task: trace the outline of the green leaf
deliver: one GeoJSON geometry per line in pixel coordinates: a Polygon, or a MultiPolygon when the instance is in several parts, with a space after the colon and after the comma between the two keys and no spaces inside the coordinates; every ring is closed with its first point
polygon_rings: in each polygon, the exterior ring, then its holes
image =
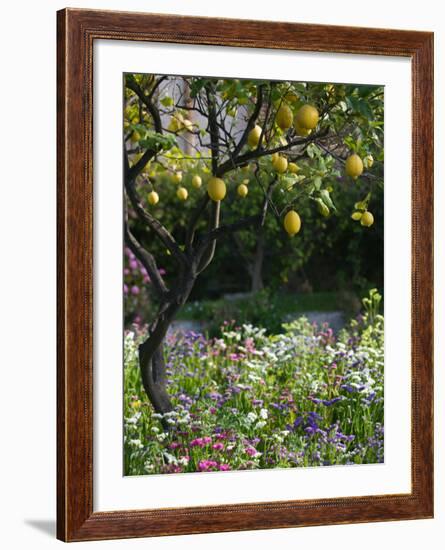
{"type": "Polygon", "coordinates": [[[164,96],[160,101],[160,103],[166,107],[169,107],[173,105],[174,103],[174,99],[169,96],[164,96]]]}
{"type": "Polygon", "coordinates": [[[330,208],[335,211],[336,209],[329,192],[327,189],[324,189],[320,191],[320,195],[324,203],[330,208]]]}

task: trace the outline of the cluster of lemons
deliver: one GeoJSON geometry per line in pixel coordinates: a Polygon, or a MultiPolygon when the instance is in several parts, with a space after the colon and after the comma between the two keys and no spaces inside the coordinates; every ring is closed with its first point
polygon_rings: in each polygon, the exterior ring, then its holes
{"type": "MultiPolygon", "coordinates": [[[[298,136],[307,137],[318,124],[320,116],[316,107],[310,104],[305,104],[299,108],[295,115],[287,104],[283,103],[278,109],[275,120],[276,124],[284,131],[289,130],[292,126],[298,136]]],[[[226,184],[222,178],[211,176],[207,184],[207,192],[210,198],[217,203],[225,198],[227,191],[226,184]]],[[[287,172],[295,173],[300,169],[296,163],[288,161],[286,157],[276,152],[271,157],[273,170],[278,174],[283,174],[287,172]]],[[[345,173],[354,179],[358,178],[364,170],[364,163],[360,156],[354,153],[347,158],[345,164],[345,173]]],[[[289,210],[284,217],[283,223],[285,231],[292,237],[300,232],[301,226],[301,220],[299,214],[294,210],[289,210]]],[[[263,130],[260,125],[255,125],[248,134],[247,143],[253,149],[258,147],[262,138],[263,130]]],[[[182,171],[177,171],[172,176],[173,182],[179,185],[176,194],[179,200],[186,201],[188,197],[188,190],[181,184],[183,177],[182,171]]],[[[351,216],[355,221],[359,220],[363,226],[368,227],[374,223],[374,217],[370,211],[356,212],[351,216]]],[[[237,187],[238,197],[245,198],[248,193],[249,179],[244,179],[237,187]]],[[[148,195],[147,199],[150,205],[156,205],[159,201],[159,195],[153,190],[148,195]]],[[[193,175],[192,184],[194,188],[199,189],[202,185],[202,178],[198,175],[193,175]]],[[[365,159],[365,163],[368,168],[372,167],[373,159],[369,154],[365,159]]],[[[177,121],[184,127],[184,120],[177,121]]]]}

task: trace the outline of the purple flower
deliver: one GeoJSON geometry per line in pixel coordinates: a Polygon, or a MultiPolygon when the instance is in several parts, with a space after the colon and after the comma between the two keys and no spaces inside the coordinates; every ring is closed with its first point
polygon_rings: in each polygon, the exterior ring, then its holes
{"type": "Polygon", "coordinates": [[[135,285],[131,287],[131,293],[134,295],[138,295],[140,292],[139,286],[135,285]]]}

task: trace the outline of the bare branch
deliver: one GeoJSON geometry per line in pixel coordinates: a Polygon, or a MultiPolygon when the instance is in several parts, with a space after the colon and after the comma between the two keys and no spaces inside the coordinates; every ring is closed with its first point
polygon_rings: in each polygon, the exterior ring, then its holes
{"type": "Polygon", "coordinates": [[[144,208],[140,201],[134,186],[134,182],[131,182],[125,179],[125,186],[128,197],[136,213],[140,219],[150,227],[178,262],[184,265],[188,265],[190,263],[187,256],[180,248],[174,238],[166,228],[153,216],[144,208]]]}
{"type": "Polygon", "coordinates": [[[134,78],[126,78],[126,87],[134,92],[145,106],[152,117],[154,126],[156,132],[161,133],[163,132],[162,128],[162,124],[159,112],[157,108],[152,101],[153,96],[161,82],[167,78],[166,76],[162,76],[154,85],[148,96],[145,94],[139,85],[134,78]]]}
{"type": "Polygon", "coordinates": [[[232,154],[232,158],[236,160],[243,146],[246,144],[250,130],[253,128],[262,108],[263,100],[263,91],[264,85],[259,85],[257,89],[257,98],[256,102],[255,107],[249,119],[246,127],[239,141],[232,154]]]}
{"type": "Polygon", "coordinates": [[[193,212],[188,225],[185,243],[186,248],[186,252],[190,253],[191,251],[194,239],[196,227],[199,219],[207,207],[210,199],[207,193],[206,193],[202,200],[193,212]]]}
{"type": "MultiPolygon", "coordinates": [[[[198,274],[202,272],[211,262],[214,256],[215,251],[216,247],[216,239],[210,239],[201,247],[200,247],[195,256],[198,260],[198,266],[197,270],[198,274]]],[[[220,208],[221,204],[220,201],[216,202],[212,202],[210,211],[209,222],[209,233],[219,227],[220,215],[220,208]]]]}
{"type": "Polygon", "coordinates": [[[131,232],[127,221],[124,222],[124,229],[125,241],[133,253],[146,269],[154,289],[159,296],[163,297],[169,292],[160,273],[154,258],[137,240],[131,232]]]}

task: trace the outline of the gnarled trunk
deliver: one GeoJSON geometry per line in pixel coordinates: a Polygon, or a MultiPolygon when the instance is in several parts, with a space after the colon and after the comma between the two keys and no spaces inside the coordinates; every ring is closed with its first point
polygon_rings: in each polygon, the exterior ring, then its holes
{"type": "Polygon", "coordinates": [[[142,380],[144,388],[154,408],[157,413],[164,414],[172,410],[172,405],[166,387],[167,382],[165,365],[163,340],[152,353],[144,353],[140,349],[140,355],[139,360],[142,380]]]}
{"type": "MultiPolygon", "coordinates": [[[[186,301],[193,287],[196,278],[190,275],[183,280],[183,284],[168,301],[164,302],[160,307],[156,318],[149,328],[149,336],[139,347],[139,363],[143,385],[148,397],[156,412],[160,414],[164,414],[170,412],[173,407],[166,386],[167,380],[164,353],[164,340],[168,330],[173,320],[180,309],[186,301]]],[[[168,431],[168,424],[163,420],[164,429],[168,431]]]]}

